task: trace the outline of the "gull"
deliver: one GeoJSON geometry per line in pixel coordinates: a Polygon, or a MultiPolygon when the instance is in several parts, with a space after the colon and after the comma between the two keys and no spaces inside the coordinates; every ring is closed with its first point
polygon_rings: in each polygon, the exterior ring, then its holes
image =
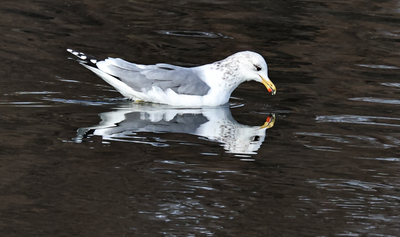
{"type": "Polygon", "coordinates": [[[159,63],[154,65],[143,65],[129,62],[119,58],[108,58],[104,60],[99,60],[89,55],[69,49],[67,51],[78,57],[82,65],[96,74],[112,86],[125,97],[131,100],[148,102],[178,106],[188,106],[192,107],[215,106],[222,105],[228,103],[231,93],[242,83],[246,81],[256,81],[262,83],[272,95],[276,94],[276,88],[269,78],[267,64],[264,59],[260,54],[249,51],[244,51],[236,53],[222,60],[213,63],[195,67],[182,67],[163,63],[159,63]]]}

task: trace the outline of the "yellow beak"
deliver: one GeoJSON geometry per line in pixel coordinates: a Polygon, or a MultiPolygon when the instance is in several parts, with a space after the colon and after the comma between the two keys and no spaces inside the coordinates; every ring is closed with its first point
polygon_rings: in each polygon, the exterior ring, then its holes
{"type": "Polygon", "coordinates": [[[272,94],[273,95],[277,94],[276,93],[276,88],[274,84],[269,80],[264,79],[263,77],[259,75],[261,77],[262,81],[262,82],[267,89],[269,93],[270,91],[272,94]]]}
{"type": "Polygon", "coordinates": [[[272,113],[266,120],[266,123],[265,121],[264,125],[261,126],[260,129],[264,129],[266,128],[268,129],[274,126],[275,120],[275,114],[272,113]]]}

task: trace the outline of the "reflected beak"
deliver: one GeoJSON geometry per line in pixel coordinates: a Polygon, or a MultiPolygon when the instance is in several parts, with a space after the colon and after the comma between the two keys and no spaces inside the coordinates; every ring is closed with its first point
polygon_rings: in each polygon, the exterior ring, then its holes
{"type": "Polygon", "coordinates": [[[264,128],[268,129],[274,126],[275,120],[275,114],[272,113],[266,120],[266,123],[265,121],[264,125],[261,126],[260,129],[266,129],[264,128]]]}
{"type": "Polygon", "coordinates": [[[271,92],[273,96],[274,95],[276,94],[276,88],[274,84],[269,80],[264,79],[263,77],[259,75],[260,76],[262,80],[262,85],[263,83],[266,88],[267,88],[268,92],[271,92]]]}

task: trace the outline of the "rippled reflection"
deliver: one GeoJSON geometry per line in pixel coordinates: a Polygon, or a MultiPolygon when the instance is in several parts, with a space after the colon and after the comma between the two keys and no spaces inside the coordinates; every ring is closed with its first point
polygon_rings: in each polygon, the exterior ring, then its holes
{"type": "Polygon", "coordinates": [[[164,105],[146,104],[131,104],[128,106],[122,107],[115,110],[99,114],[102,120],[99,125],[79,129],[75,142],[81,142],[86,137],[93,135],[102,136],[103,140],[142,143],[149,144],[155,146],[168,146],[168,141],[157,138],[152,138],[156,141],[150,141],[140,132],[163,133],[183,133],[197,135],[215,142],[219,142],[228,153],[247,154],[255,154],[260,147],[264,140],[266,135],[266,130],[274,125],[275,119],[274,115],[269,116],[263,126],[249,126],[238,123],[232,116],[228,106],[215,107],[211,108],[189,109],[176,108],[164,105]]]}

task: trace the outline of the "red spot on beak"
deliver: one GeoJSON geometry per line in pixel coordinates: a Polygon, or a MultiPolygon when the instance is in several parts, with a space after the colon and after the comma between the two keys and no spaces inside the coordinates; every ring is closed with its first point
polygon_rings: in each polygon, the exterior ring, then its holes
{"type": "Polygon", "coordinates": [[[270,123],[271,121],[271,117],[268,117],[266,120],[267,123],[270,123]]]}
{"type": "Polygon", "coordinates": [[[268,88],[268,92],[271,92],[273,90],[270,88],[268,88]]]}

